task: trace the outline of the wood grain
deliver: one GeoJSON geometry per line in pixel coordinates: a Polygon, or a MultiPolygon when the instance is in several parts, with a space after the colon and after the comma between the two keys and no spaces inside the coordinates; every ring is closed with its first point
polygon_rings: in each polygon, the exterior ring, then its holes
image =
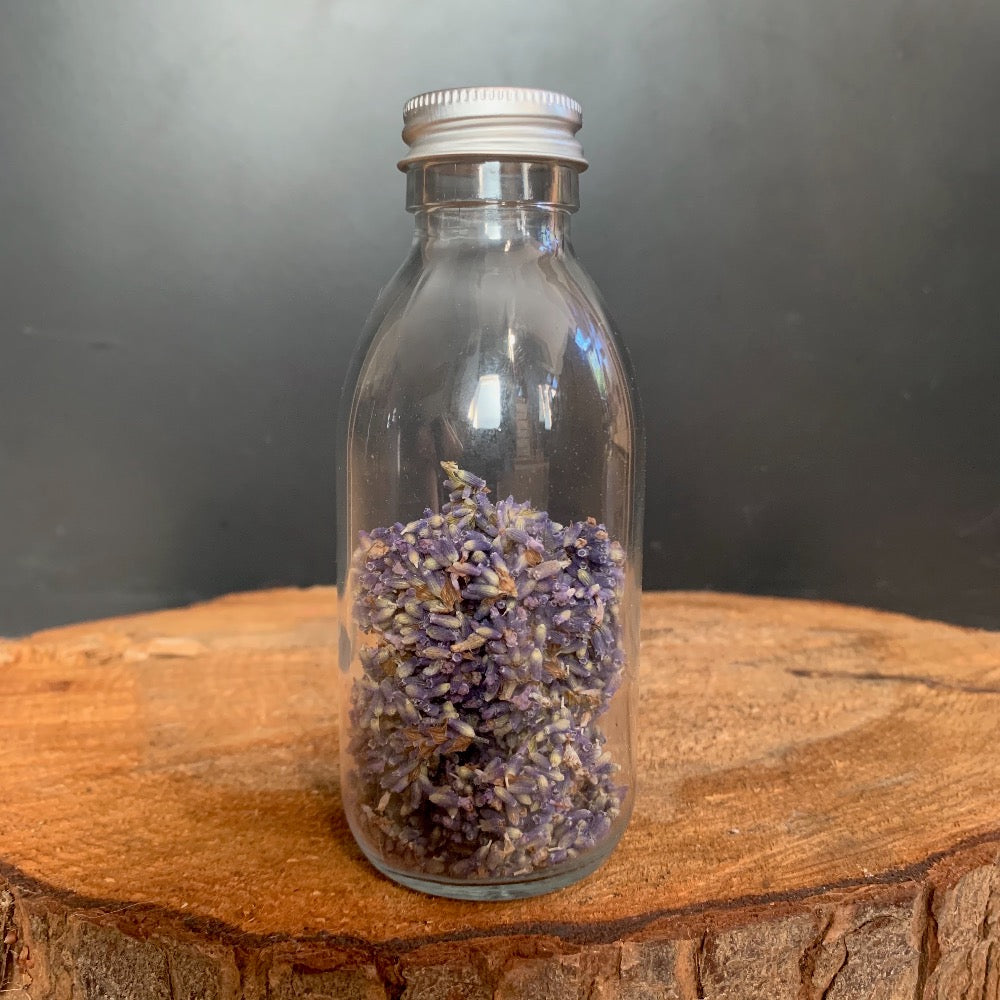
{"type": "Polygon", "coordinates": [[[319,588],[236,595],[196,607],[70,627],[0,644],[3,733],[0,787],[0,988],[27,988],[32,998],[449,998],[878,998],[1000,999],[1000,636],[856,608],[806,602],[709,594],[649,594],[644,597],[639,802],[620,848],[594,877],[559,893],[528,901],[476,904],[423,897],[382,879],[360,856],[341,816],[337,767],[335,594],[319,588]]]}

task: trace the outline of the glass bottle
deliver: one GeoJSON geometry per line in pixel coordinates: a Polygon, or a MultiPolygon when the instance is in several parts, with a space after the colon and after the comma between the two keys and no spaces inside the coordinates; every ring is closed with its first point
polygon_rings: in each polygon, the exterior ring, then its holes
{"type": "Polygon", "coordinates": [[[343,399],[339,485],[341,651],[341,769],[344,808],[353,833],[366,857],[389,878],[431,894],[468,899],[512,899],[558,889],[594,871],[618,843],[635,798],[635,682],[638,663],[644,442],[633,374],[598,292],[575,256],[569,237],[570,216],[578,207],[578,175],[586,166],[576,134],[581,122],[580,106],[562,94],[516,88],[472,88],[420,95],[405,108],[407,207],[417,221],[411,252],[374,307],[348,376],[343,399]]]}

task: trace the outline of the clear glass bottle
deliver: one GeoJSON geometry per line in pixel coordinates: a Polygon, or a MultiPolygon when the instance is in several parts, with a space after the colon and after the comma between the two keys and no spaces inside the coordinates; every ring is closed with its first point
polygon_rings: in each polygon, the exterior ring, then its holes
{"type": "Polygon", "coordinates": [[[578,208],[578,175],[586,165],[575,134],[581,122],[579,105],[560,94],[510,88],[482,88],[420,95],[405,110],[407,205],[417,221],[411,252],[374,307],[346,384],[342,414],[339,492],[341,648],[341,765],[344,808],[358,845],[377,868],[400,883],[432,894],[471,899],[516,898],[558,889],[596,870],[625,831],[635,796],[634,741],[635,678],[638,664],[644,441],[632,372],[604,306],[569,244],[570,215],[578,208]]]}

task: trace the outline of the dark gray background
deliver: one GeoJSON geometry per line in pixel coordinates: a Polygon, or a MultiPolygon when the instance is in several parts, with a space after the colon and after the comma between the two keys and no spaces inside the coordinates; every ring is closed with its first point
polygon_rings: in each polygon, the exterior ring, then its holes
{"type": "Polygon", "coordinates": [[[280,583],[310,584],[334,579],[333,447],[336,405],[346,361],[373,297],[406,251],[410,229],[397,160],[402,101],[422,89],[471,83],[516,83],[565,89],[585,104],[586,172],[574,241],[617,315],[636,362],[651,434],[645,584],[826,597],[1000,628],[1000,5],[990,0],[563,2],[204,0],[67,2],[0,0],[0,633],[280,583]]]}

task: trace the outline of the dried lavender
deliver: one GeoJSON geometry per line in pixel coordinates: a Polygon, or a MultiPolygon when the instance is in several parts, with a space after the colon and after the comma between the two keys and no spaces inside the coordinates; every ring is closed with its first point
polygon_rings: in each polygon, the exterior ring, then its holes
{"type": "Polygon", "coordinates": [[[621,682],[624,664],[621,615],[624,551],[593,518],[563,526],[546,514],[510,497],[493,504],[484,480],[445,461],[449,499],[439,514],[429,510],[417,521],[361,532],[351,571],[355,620],[367,639],[360,651],[362,673],[351,692],[353,779],[367,833],[385,858],[408,870],[463,879],[502,879],[523,876],[574,858],[596,846],[608,833],[625,797],[598,721],[621,682]]]}

